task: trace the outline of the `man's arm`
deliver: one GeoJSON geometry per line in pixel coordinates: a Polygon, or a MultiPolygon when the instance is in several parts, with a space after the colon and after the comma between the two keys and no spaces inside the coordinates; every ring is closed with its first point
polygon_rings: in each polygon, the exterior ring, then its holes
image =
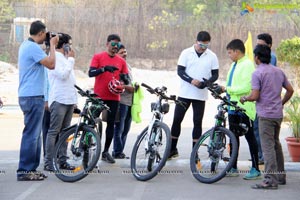
{"type": "Polygon", "coordinates": [[[242,96],[240,99],[240,101],[242,104],[247,101],[255,101],[259,98],[260,94],[260,91],[259,90],[255,90],[253,88],[250,94],[251,95],[246,96],[242,96]]]}
{"type": "Polygon", "coordinates": [[[177,73],[180,78],[189,83],[191,83],[193,79],[193,78],[190,77],[185,71],[186,67],[179,65],[178,65],[177,69],[177,73]]]}
{"type": "Polygon", "coordinates": [[[40,61],[40,63],[49,69],[50,69],[50,70],[55,68],[55,47],[59,40],[59,36],[58,35],[56,36],[51,38],[50,43],[50,51],[49,56],[46,57],[40,61]]]}
{"type": "Polygon", "coordinates": [[[208,81],[212,83],[216,81],[218,79],[219,75],[219,70],[217,69],[213,69],[215,70],[211,70],[212,77],[211,75],[211,77],[208,81]]]}
{"type": "Polygon", "coordinates": [[[286,89],[286,92],[282,100],[282,105],[284,105],[292,96],[294,92],[294,90],[291,84],[289,82],[286,86],[282,86],[286,89]]]}
{"type": "Polygon", "coordinates": [[[90,66],[89,73],[89,77],[94,77],[99,75],[105,72],[106,71],[113,73],[114,71],[118,70],[118,68],[114,66],[105,66],[101,68],[97,68],[92,66],[90,66]]]}
{"type": "Polygon", "coordinates": [[[98,69],[95,67],[93,67],[91,66],[88,73],[89,77],[94,77],[99,75],[103,73],[104,72],[104,68],[100,68],[98,69]]]}

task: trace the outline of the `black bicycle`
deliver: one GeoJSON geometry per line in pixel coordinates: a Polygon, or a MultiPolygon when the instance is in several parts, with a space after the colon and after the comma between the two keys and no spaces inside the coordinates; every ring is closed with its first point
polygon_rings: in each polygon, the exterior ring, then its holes
{"type": "MultiPolygon", "coordinates": [[[[215,117],[215,125],[201,136],[195,145],[192,151],[190,158],[190,166],[193,176],[199,181],[203,183],[213,183],[221,180],[232,167],[234,162],[237,158],[238,150],[238,146],[237,142],[236,137],[233,132],[226,128],[226,114],[228,111],[228,105],[234,108],[236,112],[245,112],[245,110],[237,105],[237,102],[231,101],[225,96],[221,96],[219,91],[216,90],[217,86],[216,84],[208,84],[208,89],[211,93],[214,98],[221,100],[221,101],[217,108],[218,111],[215,117]]],[[[246,129],[243,124],[238,124],[242,128],[246,129]]]]}
{"type": "Polygon", "coordinates": [[[75,87],[78,91],[78,93],[83,97],[87,97],[82,111],[79,115],[79,119],[77,123],[63,130],[63,132],[57,143],[55,147],[54,153],[53,160],[54,171],[56,176],[63,181],[68,182],[73,182],[78,181],[87,176],[89,172],[93,170],[97,164],[100,155],[101,149],[102,126],[102,122],[100,118],[96,118],[93,116],[98,116],[104,110],[109,110],[109,107],[105,105],[103,101],[94,94],[89,91],[84,91],[79,87],[75,85],[75,87]],[[60,163],[67,162],[76,168],[73,170],[66,170],[60,168],[60,163]]]}
{"type": "Polygon", "coordinates": [[[153,114],[153,117],[149,124],[141,133],[137,138],[132,151],[131,158],[131,170],[134,176],[137,180],[144,181],[149,180],[156,176],[165,164],[167,159],[170,152],[171,144],[171,135],[169,127],[163,122],[163,116],[169,112],[169,105],[168,100],[174,101],[175,103],[183,105],[181,101],[177,100],[175,95],[167,96],[167,88],[163,86],[164,87],[158,87],[154,89],[147,85],[143,83],[140,85],[144,87],[152,94],[154,94],[159,97],[156,102],[151,103],[151,110],[153,114]]]}

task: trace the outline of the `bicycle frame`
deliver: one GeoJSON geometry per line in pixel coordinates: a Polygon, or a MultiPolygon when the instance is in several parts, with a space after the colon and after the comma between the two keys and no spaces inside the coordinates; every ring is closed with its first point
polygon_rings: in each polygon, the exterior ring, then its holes
{"type": "Polygon", "coordinates": [[[99,128],[97,125],[97,120],[93,115],[91,109],[93,106],[95,109],[99,109],[99,110],[101,113],[104,109],[109,110],[109,107],[105,105],[101,99],[99,98],[94,98],[97,96],[89,91],[84,92],[82,89],[75,85],[76,89],[77,89],[79,94],[84,97],[87,97],[82,111],[79,115],[79,119],[78,119],[77,123],[71,127],[76,126],[76,130],[73,138],[72,145],[71,150],[72,148],[72,153],[76,154],[76,149],[74,149],[75,143],[76,143],[76,139],[79,135],[79,129],[82,125],[86,124],[92,127],[93,128],[97,127],[97,132],[101,135],[99,128]]]}

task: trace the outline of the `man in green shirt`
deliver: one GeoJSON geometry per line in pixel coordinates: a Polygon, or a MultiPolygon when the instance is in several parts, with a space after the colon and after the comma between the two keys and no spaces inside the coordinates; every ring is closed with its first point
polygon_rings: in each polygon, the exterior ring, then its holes
{"type": "MultiPolygon", "coordinates": [[[[261,174],[258,165],[258,149],[256,140],[254,135],[253,128],[253,121],[255,118],[256,113],[255,106],[255,102],[248,102],[244,104],[239,103],[240,97],[250,94],[251,90],[251,76],[255,69],[254,64],[245,54],[245,47],[243,42],[238,39],[233,39],[227,46],[227,52],[230,58],[233,62],[228,73],[226,83],[226,89],[223,85],[222,91],[226,91],[228,98],[232,101],[236,101],[238,105],[247,111],[244,113],[234,111],[233,108],[229,107],[228,115],[229,123],[229,127],[231,131],[235,134],[238,142],[238,147],[240,143],[238,138],[244,134],[248,143],[252,161],[252,166],[249,172],[244,177],[245,180],[249,180],[261,178],[261,174]],[[239,125],[241,125],[242,124],[247,128],[243,128],[239,125]]],[[[238,176],[239,172],[237,168],[237,159],[232,168],[227,175],[230,176],[238,176]]]]}

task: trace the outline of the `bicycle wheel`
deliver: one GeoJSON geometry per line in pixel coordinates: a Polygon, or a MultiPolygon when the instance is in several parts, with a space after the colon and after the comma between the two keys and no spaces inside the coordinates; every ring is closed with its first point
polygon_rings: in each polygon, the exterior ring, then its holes
{"type": "Polygon", "coordinates": [[[101,149],[101,144],[99,134],[92,128],[87,125],[83,125],[78,128],[77,135],[75,134],[77,126],[72,127],[62,134],[56,145],[53,158],[53,164],[56,176],[61,180],[67,182],[73,182],[78,181],[87,176],[89,172],[93,170],[97,163],[100,155],[101,149]],[[76,168],[73,170],[68,170],[60,168],[60,164],[66,162],[76,168]]]}
{"type": "Polygon", "coordinates": [[[144,181],[149,180],[156,176],[165,164],[171,147],[171,137],[170,130],[167,125],[161,122],[156,122],[153,126],[149,135],[148,132],[148,127],[144,129],[140,135],[138,136],[137,140],[134,145],[131,156],[131,170],[134,176],[137,180],[144,181]]]}
{"type": "Polygon", "coordinates": [[[233,162],[236,160],[238,151],[237,143],[235,135],[229,130],[223,127],[216,127],[209,130],[202,135],[197,142],[194,147],[191,154],[190,161],[190,166],[193,176],[199,181],[203,183],[213,183],[218,181],[223,178],[226,174],[226,172],[230,170],[233,165],[233,162]],[[231,155],[229,148],[233,148],[232,149],[231,155]]]}

